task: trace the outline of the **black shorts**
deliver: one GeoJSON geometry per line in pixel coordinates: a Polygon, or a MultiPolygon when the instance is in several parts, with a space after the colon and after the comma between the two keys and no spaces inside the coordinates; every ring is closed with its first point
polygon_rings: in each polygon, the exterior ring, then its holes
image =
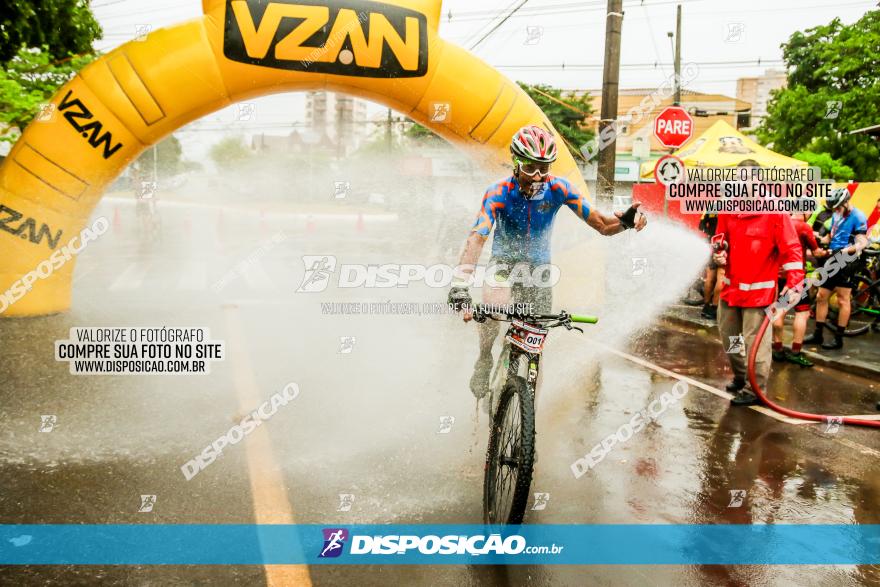
{"type": "MultiPolygon", "coordinates": [[[[852,262],[840,267],[838,271],[832,276],[827,279],[820,287],[826,289],[833,290],[836,288],[847,288],[851,289],[855,287],[855,277],[856,263],[852,262]]],[[[832,258],[838,251],[831,251],[828,258],[832,258]]]]}

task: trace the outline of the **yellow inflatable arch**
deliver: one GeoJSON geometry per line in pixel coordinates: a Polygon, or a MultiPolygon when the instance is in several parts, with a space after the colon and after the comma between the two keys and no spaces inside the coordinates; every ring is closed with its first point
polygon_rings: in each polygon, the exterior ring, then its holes
{"type": "MultiPolygon", "coordinates": [[[[398,110],[469,152],[486,166],[509,164],[509,139],[520,126],[537,123],[554,130],[545,115],[520,88],[478,58],[437,36],[441,0],[204,0],[202,18],[152,33],[144,39],[129,42],[87,66],[54,96],[55,113],[50,121],[30,124],[0,168],[0,274],[0,310],[3,316],[42,315],[66,310],[70,307],[73,259],[50,274],[48,260],[82,230],[106,186],[145,149],[184,124],[238,101],[278,92],[323,89],[360,96],[398,110]],[[444,121],[435,115],[438,105],[451,105],[444,121]],[[22,279],[40,267],[40,279],[22,279]]],[[[553,171],[588,192],[568,149],[563,149],[553,171]]]]}

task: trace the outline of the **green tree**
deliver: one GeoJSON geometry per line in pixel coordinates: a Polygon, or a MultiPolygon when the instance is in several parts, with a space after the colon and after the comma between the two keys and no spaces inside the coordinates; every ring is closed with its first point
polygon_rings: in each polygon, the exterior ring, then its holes
{"type": "Polygon", "coordinates": [[[818,167],[821,169],[822,177],[828,179],[834,179],[840,181],[847,181],[855,178],[855,173],[852,168],[831,157],[829,154],[825,153],[820,154],[806,151],[801,151],[793,155],[794,158],[807,162],[812,167],[818,167]]]}
{"type": "Polygon", "coordinates": [[[787,87],[773,93],[767,115],[758,131],[759,140],[785,154],[802,153],[827,154],[829,158],[851,168],[856,178],[862,181],[880,180],[880,145],[865,134],[851,135],[850,131],[879,123],[880,83],[877,73],[880,69],[880,10],[871,10],[850,26],[836,18],[828,24],[795,33],[782,45],[784,58],[789,68],[787,87]]]}
{"type": "Polygon", "coordinates": [[[544,84],[533,85],[517,82],[520,86],[535,102],[539,106],[562,137],[569,150],[575,158],[584,158],[579,149],[594,137],[594,133],[589,128],[589,118],[593,113],[592,105],[589,94],[585,93],[578,95],[572,92],[567,92],[544,84]]]}
{"type": "Polygon", "coordinates": [[[170,135],[156,145],[155,152],[152,147],[143,152],[134,164],[140,170],[146,174],[151,176],[154,165],[154,157],[156,170],[159,177],[170,177],[178,174],[186,170],[189,164],[182,159],[182,147],[176,136],[170,135]]]}
{"type": "Polygon", "coordinates": [[[75,55],[91,53],[93,41],[102,37],[102,30],[91,11],[88,0],[4,0],[0,14],[0,62],[5,64],[16,56],[23,47],[45,47],[51,61],[60,60],[75,55]]]}
{"type": "MultiPolygon", "coordinates": [[[[589,124],[588,118],[593,114],[592,104],[588,94],[577,95],[572,92],[568,92],[546,85],[530,85],[518,81],[519,86],[531,97],[542,110],[556,129],[560,133],[573,156],[577,158],[584,158],[579,149],[594,137],[594,133],[588,128],[589,124]]],[[[424,142],[443,140],[423,125],[415,123],[404,132],[408,138],[424,142]]]]}
{"type": "Polygon", "coordinates": [[[39,114],[47,117],[58,116],[48,105],[55,92],[78,71],[93,59],[92,55],[79,56],[60,62],[53,62],[49,49],[23,49],[4,66],[0,74],[0,141],[15,142],[24,128],[39,114]]]}
{"type": "Polygon", "coordinates": [[[223,139],[211,147],[209,154],[214,163],[221,169],[228,167],[233,167],[241,165],[253,157],[253,152],[246,146],[242,137],[238,136],[230,136],[223,139]]]}
{"type": "Polygon", "coordinates": [[[444,140],[426,127],[414,122],[404,131],[404,136],[412,140],[426,143],[437,142],[441,142],[444,140]]]}

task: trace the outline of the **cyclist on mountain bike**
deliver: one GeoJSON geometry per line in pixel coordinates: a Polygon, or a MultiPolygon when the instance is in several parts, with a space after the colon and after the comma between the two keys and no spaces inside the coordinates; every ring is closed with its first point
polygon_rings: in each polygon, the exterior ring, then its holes
{"type": "MultiPolygon", "coordinates": [[[[489,266],[494,272],[494,283],[487,282],[483,294],[483,304],[506,305],[512,302],[530,305],[530,312],[550,313],[552,304],[552,289],[548,286],[537,285],[526,279],[514,279],[516,275],[532,276],[550,265],[550,236],[555,215],[563,204],[599,233],[610,236],[632,228],[642,230],[648,221],[637,209],[641,204],[635,201],[627,212],[608,216],[591,207],[587,199],[566,180],[549,174],[550,165],[557,159],[557,145],[552,133],[538,126],[525,126],[513,136],[510,148],[513,162],[513,175],[491,186],[484,194],[480,211],[466,241],[459,265],[462,269],[449,293],[449,303],[457,310],[463,310],[465,322],[472,319],[472,301],[468,288],[484,245],[492,230],[496,229],[489,266]]],[[[480,352],[470,384],[471,390],[478,399],[487,393],[491,368],[493,364],[491,350],[499,330],[498,322],[488,321],[479,326],[480,352]]]]}

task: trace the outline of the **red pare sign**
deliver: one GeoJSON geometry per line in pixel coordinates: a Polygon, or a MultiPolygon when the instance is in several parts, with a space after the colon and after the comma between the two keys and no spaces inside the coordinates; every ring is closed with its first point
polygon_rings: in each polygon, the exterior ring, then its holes
{"type": "Polygon", "coordinates": [[[672,148],[677,148],[681,146],[689,140],[693,133],[694,127],[694,123],[692,118],[688,112],[682,108],[673,106],[665,108],[657,117],[654,124],[654,133],[657,138],[665,147],[672,148]]]}

